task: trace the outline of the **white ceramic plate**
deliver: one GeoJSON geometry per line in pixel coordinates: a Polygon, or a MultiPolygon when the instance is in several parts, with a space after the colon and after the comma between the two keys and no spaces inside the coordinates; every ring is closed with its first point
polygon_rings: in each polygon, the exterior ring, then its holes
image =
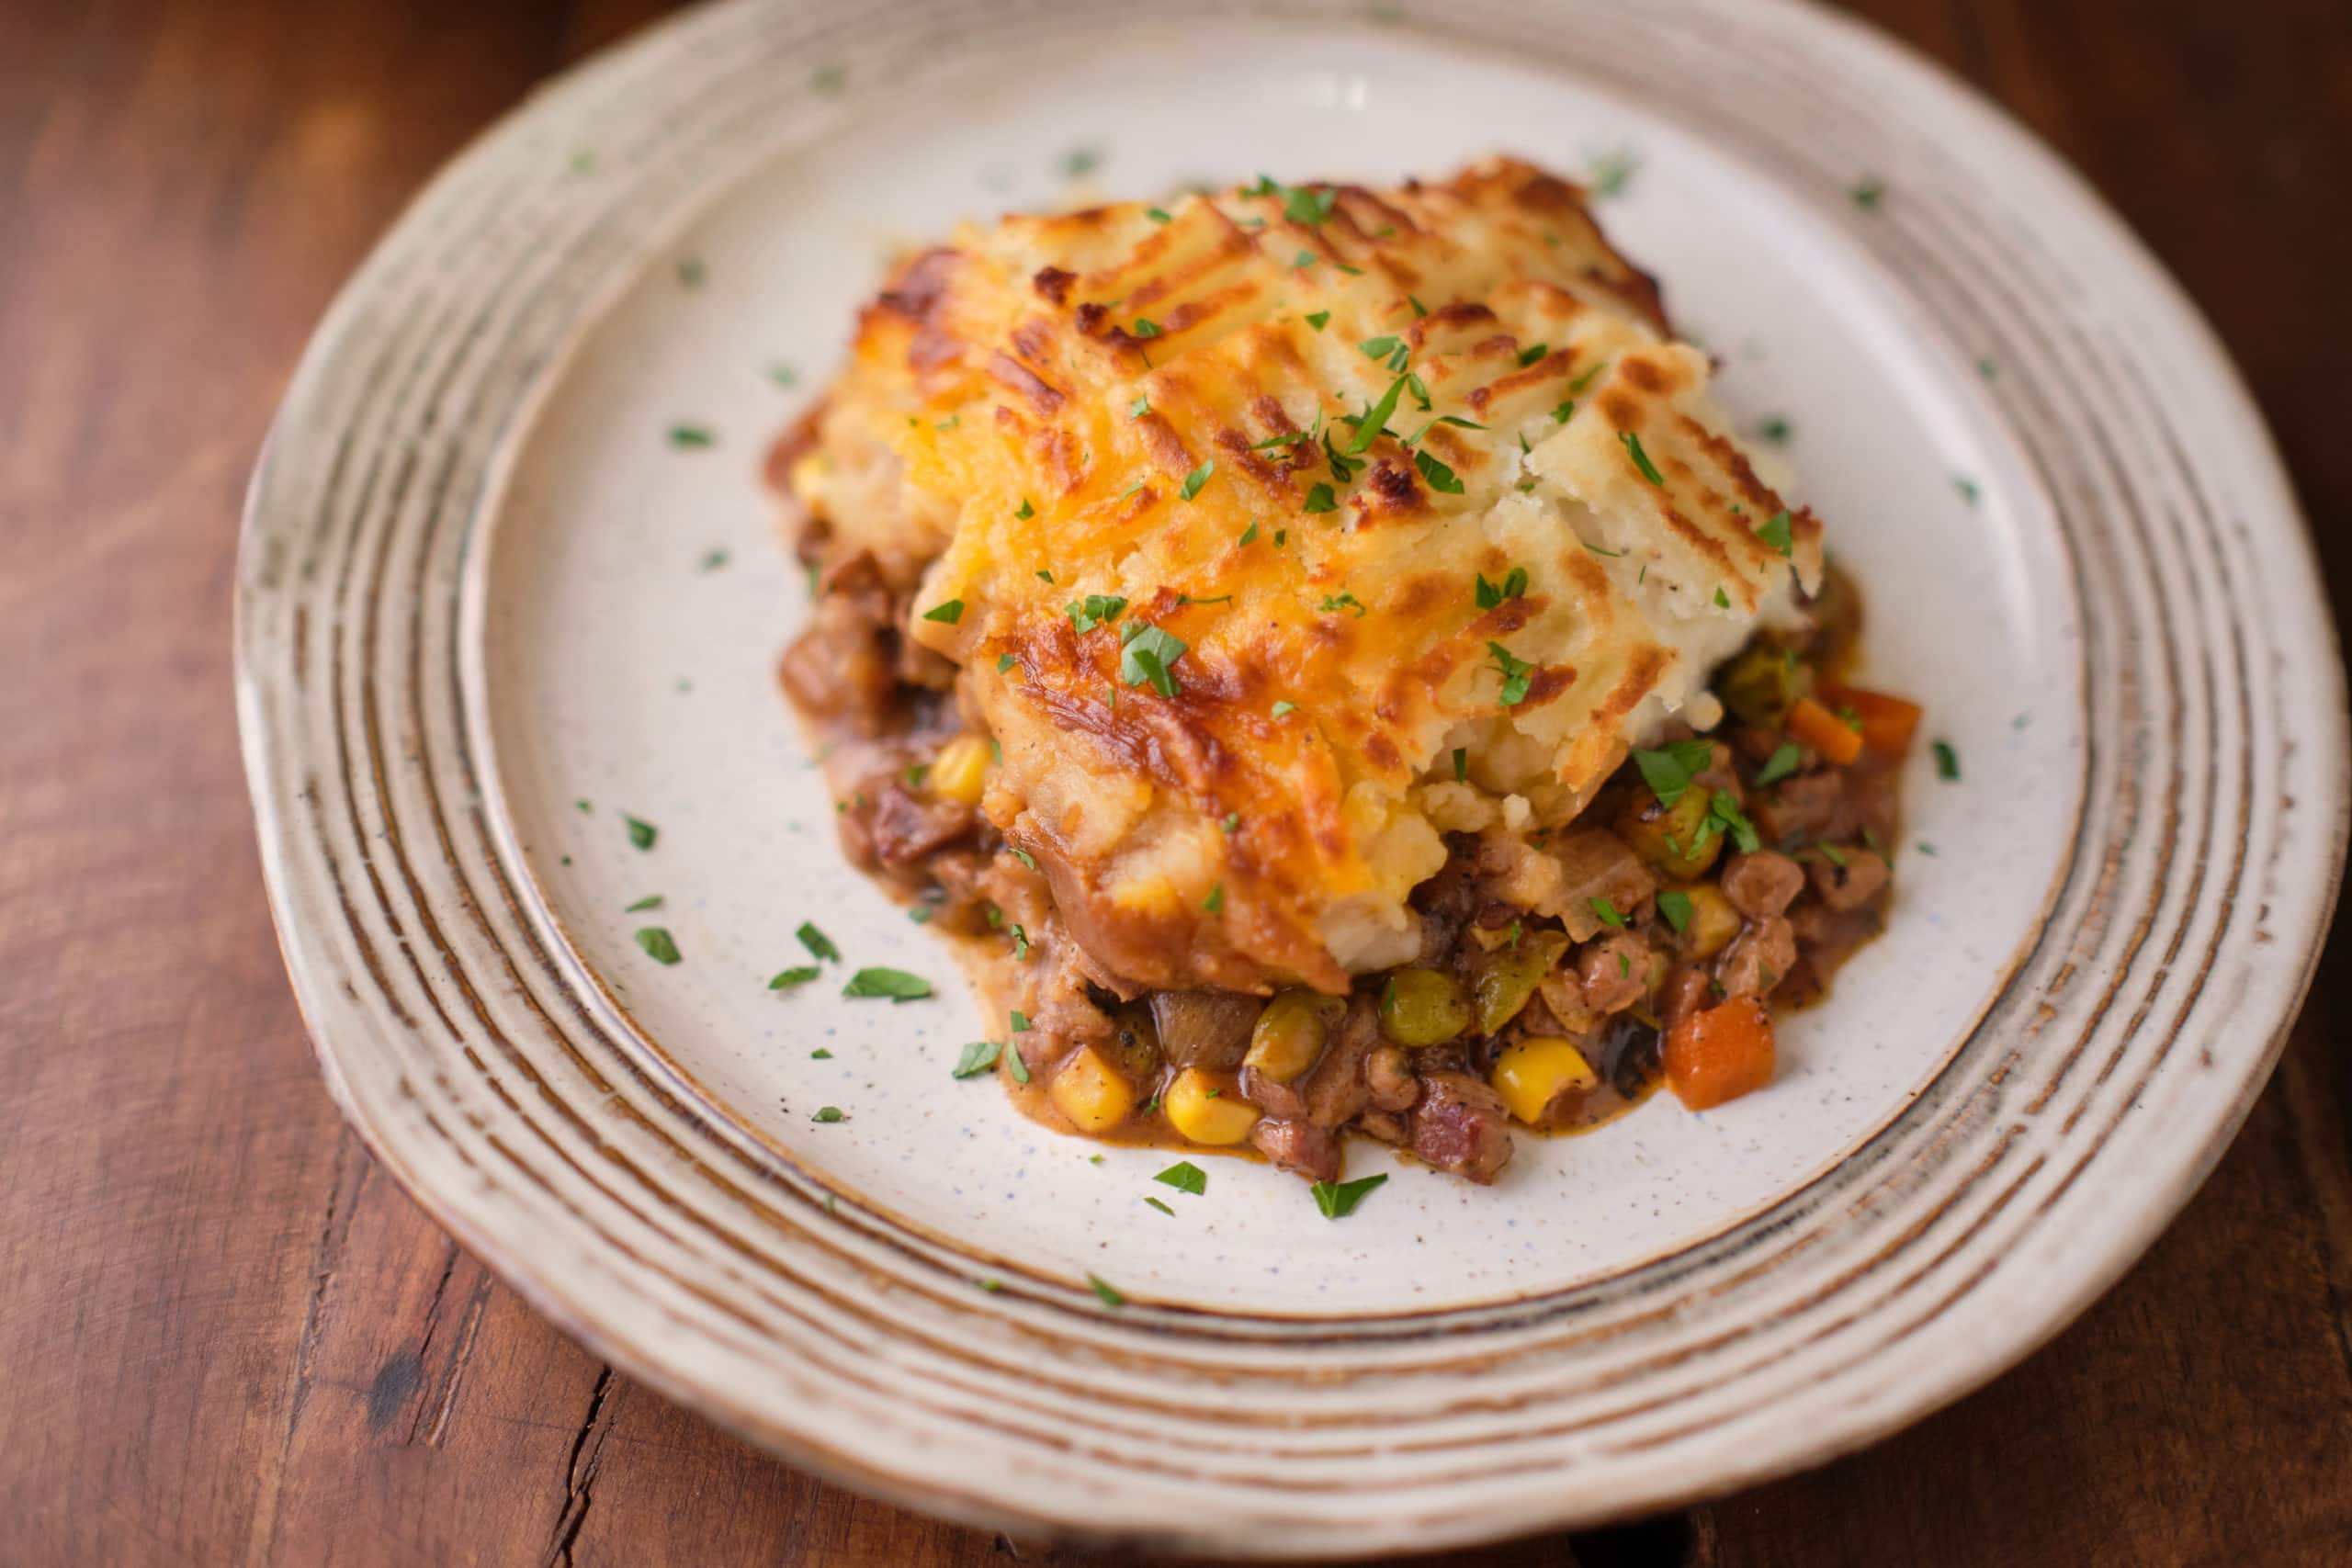
{"type": "Polygon", "coordinates": [[[2266,1076],[2335,897],[2346,804],[2339,666],[2292,502],[2232,371],[2176,292],[2075,180],[1991,109],[1869,34],[1809,8],[1698,0],[1360,9],[1299,2],[1129,17],[1108,5],[739,2],[668,24],[541,94],[442,175],[349,286],[307,355],[254,484],[240,594],[241,716],[279,932],[332,1088],[372,1146],[424,1203],[544,1311],[638,1376],[824,1473],[955,1517],[1226,1552],[1400,1551],[1639,1510],[1821,1459],[1950,1400],[2044,1339],[2133,1258],[2213,1161],[2266,1076]],[[1871,679],[1922,699],[1962,777],[1914,763],[1894,924],[1784,1035],[1784,1072],[1769,1090],[1703,1116],[1659,1101],[1585,1139],[1532,1141],[1492,1191],[1407,1168],[1344,1223],[1325,1222],[1295,1178],[1228,1159],[1194,1198],[1150,1183],[1166,1156],[1058,1139],[948,1068],[981,1021],[942,947],[842,861],[822,783],[771,678],[804,595],[767,530],[761,448],[825,378],[890,252],[967,216],[1238,178],[1437,175],[1494,149],[1573,171],[1611,154],[1639,160],[1603,219],[1724,367],[1721,396],[1748,423],[1785,420],[1801,488],[1867,591],[1871,679]],[[763,988],[813,917],[852,958],[930,974],[943,995],[908,1007],[763,988]],[[658,919],[685,961],[655,964],[630,933],[658,919]]]}

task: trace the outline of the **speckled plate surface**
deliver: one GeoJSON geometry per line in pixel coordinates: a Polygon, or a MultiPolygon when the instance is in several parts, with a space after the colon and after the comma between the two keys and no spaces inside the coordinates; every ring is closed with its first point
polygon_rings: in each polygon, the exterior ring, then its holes
{"type": "Polygon", "coordinates": [[[356,276],[311,344],[254,479],[241,575],[239,696],[280,938],[332,1089],[389,1168],[536,1305],[639,1377],[833,1478],[959,1518],[1223,1552],[1403,1551],[1635,1511],[1825,1458],[1953,1398],[2050,1336],[2136,1256],[2214,1160],[2266,1077],[2335,895],[2346,807],[2341,674],[2290,494],[2232,370],[2172,287],[2070,175],[1990,108],[1871,35],[1807,7],[1714,0],[1362,9],[1298,2],[1140,15],[1080,3],[736,3],[671,23],[557,83],[451,165],[356,276]],[[1657,1101],[1583,1139],[1530,1140],[1498,1188],[1476,1190],[1358,1146],[1351,1172],[1395,1175],[1349,1219],[1326,1222],[1293,1177],[1216,1158],[1200,1197],[1153,1185],[1166,1156],[1057,1138],[949,1067],[983,1021],[943,947],[842,863],[823,784],[771,676],[805,596],[767,531],[761,449],[828,374],[888,254],[966,216],[1238,178],[1437,175],[1491,149],[1611,177],[1603,219],[1723,366],[1722,399],[1752,430],[1774,432],[1867,595],[1871,679],[1921,698],[1961,776],[1915,761],[1894,922],[1787,1031],[1773,1087],[1704,1116],[1657,1101]],[[906,1006],[764,987],[813,918],[849,959],[929,975],[941,994],[906,1006]],[[658,964],[632,939],[654,922],[683,958],[658,964]]]}

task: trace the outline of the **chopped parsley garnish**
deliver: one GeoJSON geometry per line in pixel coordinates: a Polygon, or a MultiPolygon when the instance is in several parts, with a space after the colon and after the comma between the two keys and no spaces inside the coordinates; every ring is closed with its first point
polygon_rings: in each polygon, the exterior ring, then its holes
{"type": "Polygon", "coordinates": [[[1201,1168],[1187,1160],[1179,1162],[1156,1174],[1152,1179],[1192,1195],[1204,1195],[1207,1176],[1201,1168]]]}
{"type": "Polygon", "coordinates": [[[1758,427],[1757,433],[1760,438],[1777,445],[1785,445],[1792,437],[1792,428],[1789,421],[1784,418],[1775,417],[1762,422],[1758,427]]]}
{"type": "Polygon", "coordinates": [[[1407,378],[1401,376],[1393,380],[1377,402],[1374,403],[1357,425],[1356,432],[1343,451],[1351,457],[1368,450],[1376,440],[1395,410],[1396,402],[1407,383],[1407,378]]]}
{"type": "Polygon", "coordinates": [[[1056,580],[1051,570],[1047,569],[1037,569],[1032,574],[1038,579],[1051,585],[1056,580]]]}
{"type": "Polygon", "coordinates": [[[1756,531],[1758,539],[1784,558],[1791,557],[1792,549],[1792,514],[1783,509],[1756,531]]]}
{"type": "Polygon", "coordinates": [[[575,799],[575,808],[583,815],[593,813],[593,803],[585,797],[575,799]]]}
{"type": "Polygon", "coordinates": [[[1029,852],[1018,847],[1012,847],[1009,852],[1016,860],[1033,871],[1037,869],[1036,863],[1029,852]]]}
{"type": "Polygon", "coordinates": [[[952,1077],[963,1079],[977,1076],[994,1067],[1005,1048],[1002,1043],[991,1041],[978,1041],[966,1045],[951,1073],[952,1077]]]}
{"type": "Polygon", "coordinates": [[[1679,933],[1686,931],[1693,911],[1692,900],[1687,893],[1673,889],[1665,889],[1657,894],[1656,903],[1660,914],[1673,931],[1679,933]]]}
{"type": "Polygon", "coordinates": [[[1031,1082],[1032,1075],[1016,1043],[1008,1044],[1005,1054],[1007,1068],[1016,1084],[1026,1085],[1031,1082]]]}
{"type": "Polygon", "coordinates": [[[828,1048],[820,1047],[810,1052],[810,1060],[829,1060],[833,1058],[833,1053],[828,1048]]]}
{"type": "Polygon", "coordinates": [[[1126,1298],[1114,1287],[1093,1273],[1088,1272],[1085,1277],[1090,1287],[1095,1294],[1105,1305],[1116,1308],[1126,1304],[1126,1298]]]}
{"type": "Polygon", "coordinates": [[[636,912],[661,908],[664,902],[664,897],[659,894],[645,897],[625,907],[624,912],[636,912]]]}
{"type": "Polygon", "coordinates": [[[1274,545],[1277,549],[1283,548],[1286,542],[1287,529],[1277,529],[1274,537],[1274,545]]]}
{"type": "Polygon", "coordinates": [[[1720,586],[1714,591],[1713,603],[1718,607],[1729,609],[1731,605],[1724,589],[1720,586]]]}
{"type": "Polygon", "coordinates": [[[1245,547],[1255,542],[1259,536],[1259,528],[1257,520],[1253,518],[1237,541],[1238,546],[1245,547]]]}
{"type": "Polygon", "coordinates": [[[1211,597],[1198,597],[1186,593],[1180,593],[1178,597],[1178,606],[1192,606],[1232,604],[1235,596],[1230,593],[1211,597]]]}
{"type": "Polygon", "coordinates": [[[1609,558],[1622,558],[1626,552],[1620,550],[1611,550],[1588,542],[1580,541],[1584,548],[1594,555],[1609,558]]]}
{"type": "Polygon", "coordinates": [[[1797,773],[1801,763],[1802,749],[1793,741],[1784,741],[1776,747],[1755,777],[1755,783],[1758,787],[1769,785],[1797,773]]]}
{"type": "Polygon", "coordinates": [[[1059,162],[1060,170],[1066,177],[1075,179],[1089,174],[1100,164],[1102,155],[1098,149],[1088,146],[1080,146],[1066,153],[1059,162]]]}
{"type": "Polygon", "coordinates": [[[965,606],[961,599],[952,599],[924,612],[922,618],[929,621],[951,625],[958,624],[965,606]]]}
{"type": "Polygon", "coordinates": [[[1726,832],[1742,853],[1754,853],[1760,846],[1760,837],[1753,824],[1742,812],[1737,798],[1724,789],[1715,789],[1712,795],[1709,812],[1694,836],[1693,850],[1700,848],[1713,832],[1726,832]]]}
{"type": "Polygon", "coordinates": [[[1593,195],[1600,197],[1614,197],[1623,193],[1641,163],[1639,156],[1629,150],[1621,148],[1607,152],[1592,159],[1588,166],[1593,195]]]}
{"type": "Polygon", "coordinates": [[[1931,741],[1931,750],[1935,757],[1938,777],[1948,782],[1957,782],[1962,774],[1956,750],[1950,742],[1940,739],[1931,741]]]}
{"type": "Polygon", "coordinates": [[[1604,359],[1596,363],[1578,375],[1568,383],[1567,390],[1573,395],[1580,396],[1605,371],[1610,362],[1604,359]]]}
{"type": "Polygon", "coordinates": [[[670,931],[665,927],[642,927],[634,933],[635,942],[648,955],[666,965],[680,963],[682,955],[670,931]]]}
{"type": "Polygon", "coordinates": [[[1654,487],[1663,488],[1664,479],[1646,454],[1636,432],[1626,431],[1619,433],[1619,440],[1645,479],[1654,487]]]}
{"type": "Polygon", "coordinates": [[[1158,323],[1147,318],[1136,318],[1130,334],[1138,339],[1151,339],[1162,334],[1162,329],[1158,323]]]}
{"type": "Polygon", "coordinates": [[[1932,857],[1936,856],[1939,852],[1935,845],[1928,841],[1921,840],[1917,843],[1916,847],[1920,853],[1932,857]]]}
{"type": "Polygon", "coordinates": [[[1383,335],[1361,341],[1357,346],[1368,357],[1377,361],[1389,361],[1388,367],[1396,372],[1405,369],[1407,348],[1395,335],[1383,335]]]}
{"type": "Polygon", "coordinates": [[[1144,1201],[1148,1206],[1151,1207],[1167,1215],[1173,1217],[1174,1210],[1165,1203],[1156,1198],[1147,1197],[1144,1201]]]}
{"type": "Polygon", "coordinates": [[[1081,601],[1073,601],[1064,608],[1078,633],[1082,634],[1091,631],[1098,626],[1115,621],[1127,606],[1128,602],[1124,596],[1090,594],[1081,601]]]}
{"type": "Polygon", "coordinates": [[[1556,405],[1551,412],[1551,416],[1556,423],[1565,424],[1574,414],[1577,406],[1577,399],[1568,399],[1556,405]]]}
{"type": "Polygon", "coordinates": [[[1517,364],[1521,368],[1530,367],[1544,358],[1549,352],[1548,344],[1539,343],[1517,353],[1517,364]]]}
{"type": "Polygon", "coordinates": [[[1454,748],[1452,752],[1454,782],[1464,782],[1466,778],[1466,748],[1454,748]]]}
{"type": "Polygon", "coordinates": [[[885,967],[867,967],[854,973],[842,994],[845,998],[888,998],[895,1003],[933,996],[933,987],[927,980],[904,971],[885,967]]]}
{"type": "Polygon", "coordinates": [[[1481,609],[1495,609],[1507,600],[1522,596],[1528,584],[1528,574],[1522,567],[1513,567],[1507,574],[1502,584],[1498,587],[1486,580],[1482,574],[1477,575],[1474,591],[1476,606],[1481,609]]]}
{"type": "Polygon", "coordinates": [[[842,954],[834,942],[812,922],[802,922],[795,934],[811,955],[821,961],[840,962],[842,954]]]}
{"type": "Polygon", "coordinates": [[[1009,1014],[1010,1031],[1014,1033],[1029,1032],[1034,1028],[1025,1013],[1018,1010],[1012,1010],[1009,1014]]]}
{"type": "Polygon", "coordinates": [[[1326,432],[1323,437],[1323,449],[1334,480],[1340,483],[1348,482],[1363,464],[1363,458],[1351,459],[1333,443],[1330,433],[1326,432]]]}
{"type": "Polygon", "coordinates": [[[789,389],[797,386],[797,372],[793,367],[780,362],[768,366],[766,372],[768,378],[777,386],[789,389]]]}
{"type": "Polygon", "coordinates": [[[706,574],[724,568],[730,559],[729,552],[723,548],[714,548],[706,552],[698,563],[698,569],[706,574]]]}
{"type": "Polygon", "coordinates": [[[1180,689],[1169,668],[1187,651],[1188,645],[1164,629],[1146,623],[1130,624],[1123,637],[1120,675],[1128,685],[1150,684],[1162,697],[1173,698],[1180,689]]]}
{"type": "Polygon", "coordinates": [[[1292,265],[1295,268],[1303,269],[1312,266],[1319,258],[1311,251],[1302,249],[1296,253],[1292,265]]]}
{"type": "Polygon", "coordinates": [[[999,673],[1003,673],[1011,670],[1017,662],[1016,656],[1007,653],[1000,656],[997,668],[999,673]]]}
{"type": "Polygon", "coordinates": [[[1876,179],[1866,177],[1852,186],[1849,194],[1855,206],[1866,211],[1877,211],[1881,207],[1885,194],[1883,185],[1876,179]]]}
{"type": "Polygon", "coordinates": [[[1846,854],[1835,845],[1826,842],[1823,842],[1815,846],[1822,856],[1832,864],[1842,869],[1848,864],[1846,854]]]}
{"type": "Polygon", "coordinates": [[[1137,397],[1130,407],[1130,420],[1139,419],[1151,411],[1148,395],[1137,397]]]}
{"type": "Polygon", "coordinates": [[[1224,896],[1222,883],[1214,886],[1203,905],[1204,911],[1214,914],[1221,912],[1224,905],[1224,896]]]}
{"type": "Polygon", "coordinates": [[[1337,510],[1336,497],[1331,486],[1326,483],[1317,482],[1311,485],[1302,509],[1304,513],[1310,514],[1329,513],[1337,510]]]}
{"type": "Polygon", "coordinates": [[[1490,640],[1487,646],[1496,660],[1494,667],[1503,678],[1498,698],[1499,705],[1509,708],[1526,701],[1531,687],[1530,673],[1535,666],[1511,655],[1499,642],[1490,640]]]}
{"type": "Polygon", "coordinates": [[[1953,480],[1954,488],[1967,504],[1973,506],[1977,504],[1980,497],[1980,488],[1972,480],[1964,477],[1956,476],[1953,480]]]}
{"type": "Polygon", "coordinates": [[[1035,508],[1030,501],[1025,496],[1022,502],[1021,505],[1014,514],[1017,520],[1027,520],[1035,516],[1035,508]]]}
{"type": "Polygon", "coordinates": [[[1295,710],[1295,705],[1286,700],[1278,700],[1272,705],[1270,711],[1272,717],[1278,720],[1295,710]]]}
{"type": "Polygon", "coordinates": [[[1329,312],[1326,310],[1312,313],[1303,317],[1312,329],[1319,333],[1324,330],[1329,319],[1329,312]]]}
{"type": "Polygon", "coordinates": [[[1424,449],[1415,452],[1415,466],[1433,490],[1444,493],[1460,494],[1464,492],[1464,485],[1451,468],[1424,449]]]}
{"type": "Polygon", "coordinates": [[[944,432],[953,431],[960,426],[960,413],[950,415],[946,420],[934,423],[933,427],[935,431],[944,432]]]}
{"type": "Polygon", "coordinates": [[[1621,928],[1626,925],[1626,916],[1617,909],[1610,899],[1604,897],[1592,897],[1587,901],[1593,912],[1605,925],[1621,928]]]}
{"type": "Polygon", "coordinates": [[[773,990],[789,989],[807,983],[819,977],[822,972],[820,967],[812,964],[793,966],[781,971],[770,979],[766,988],[773,990]]]}
{"type": "Polygon", "coordinates": [[[1180,497],[1187,502],[1193,501],[1214,474],[1216,467],[1215,459],[1209,459],[1204,461],[1187,475],[1180,488],[1180,497]]]}
{"type": "Polygon", "coordinates": [[[1320,613],[1332,613],[1351,612],[1360,619],[1366,614],[1366,607],[1351,592],[1342,592],[1337,595],[1327,595],[1317,608],[1320,613]]]}
{"type": "Polygon", "coordinates": [[[1171,215],[1160,208],[1153,207],[1146,209],[1145,216],[1156,223],[1164,224],[1171,220],[1171,215]]]}
{"type": "Polygon", "coordinates": [[[1238,812],[1229,813],[1220,820],[1220,830],[1228,837],[1237,832],[1240,822],[1240,818],[1238,812]]]}
{"type": "Polygon", "coordinates": [[[709,428],[698,425],[681,424],[671,427],[668,435],[671,446],[680,449],[695,449],[707,448],[716,445],[716,435],[709,428]]]}
{"type": "Polygon", "coordinates": [[[1275,435],[1252,445],[1250,450],[1278,449],[1296,446],[1313,439],[1312,432],[1300,431],[1275,435]]]}
{"type": "Polygon", "coordinates": [[[1385,1182],[1387,1176],[1384,1173],[1344,1183],[1323,1181],[1313,1184],[1311,1192],[1318,1209],[1327,1219],[1337,1219],[1351,1214],[1367,1194],[1385,1182]]]}
{"type": "Polygon", "coordinates": [[[656,826],[632,816],[624,815],[623,819],[629,842],[641,851],[652,849],[660,831],[656,826]]]}
{"type": "Polygon", "coordinates": [[[1661,806],[1671,809],[1698,775],[1713,763],[1713,748],[1710,742],[1694,738],[1673,741],[1657,750],[1636,750],[1633,754],[1634,762],[1661,806]]]}
{"type": "Polygon", "coordinates": [[[813,1115],[812,1121],[819,1123],[830,1124],[841,1122],[846,1119],[845,1113],[837,1107],[831,1106],[820,1107],[813,1115]]]}
{"type": "Polygon", "coordinates": [[[1417,318],[1425,317],[1430,313],[1427,307],[1413,295],[1408,294],[1408,301],[1417,318]]]}

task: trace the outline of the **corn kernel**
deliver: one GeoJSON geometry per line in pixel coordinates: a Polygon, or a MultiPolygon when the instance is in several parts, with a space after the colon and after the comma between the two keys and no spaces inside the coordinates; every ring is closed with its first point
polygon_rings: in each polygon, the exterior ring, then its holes
{"type": "Polygon", "coordinates": [[[1048,1091],[1051,1102],[1079,1131],[1091,1134],[1106,1131],[1127,1120],[1136,1101],[1135,1087],[1091,1044],[1072,1052],[1055,1077],[1048,1091]]]}
{"type": "Polygon", "coordinates": [[[933,758],[928,778],[931,788],[939,795],[968,806],[977,805],[981,796],[992,751],[986,738],[964,733],[948,741],[933,758]]]}
{"type": "Polygon", "coordinates": [[[1300,1077],[1313,1067],[1324,1049],[1329,1032],[1343,1005],[1337,999],[1307,989],[1290,989],[1276,995],[1260,1014],[1245,1060],[1247,1066],[1272,1080],[1286,1083],[1300,1077]]]}
{"type": "Polygon", "coordinates": [[[1490,1076],[1490,1083],[1513,1116],[1532,1125],[1540,1124],[1546,1111],[1564,1091],[1588,1092],[1598,1086],[1599,1077],[1577,1045],[1561,1037],[1530,1037],[1513,1043],[1499,1055],[1490,1076]]]}
{"type": "Polygon", "coordinates": [[[1184,1068],[1162,1094],[1162,1111],[1172,1128],[1193,1142],[1212,1146],[1241,1144],[1260,1118],[1260,1111],[1241,1097],[1237,1081],[1228,1074],[1211,1073],[1196,1068],[1184,1068]]]}

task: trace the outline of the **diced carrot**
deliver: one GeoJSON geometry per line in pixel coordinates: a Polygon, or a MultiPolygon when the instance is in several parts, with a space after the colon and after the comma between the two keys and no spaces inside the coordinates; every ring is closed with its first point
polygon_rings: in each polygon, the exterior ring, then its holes
{"type": "Polygon", "coordinates": [[[1667,1033],[1661,1053],[1668,1084],[1687,1109],[1702,1111],[1765,1086],[1773,1077],[1776,1056],[1772,1022],[1763,1002],[1756,997],[1739,997],[1708,1010],[1689,1013],[1667,1033]]]}
{"type": "Polygon", "coordinates": [[[1792,706],[1787,722],[1788,732],[1836,765],[1849,764],[1860,757],[1864,737],[1828,708],[1812,698],[1801,698],[1792,706]]]}
{"type": "Polygon", "coordinates": [[[1839,687],[1822,692],[1822,700],[1834,710],[1849,710],[1859,721],[1863,745],[1884,755],[1900,756],[1907,750],[1922,716],[1922,708],[1907,700],[1861,688],[1839,687]]]}

